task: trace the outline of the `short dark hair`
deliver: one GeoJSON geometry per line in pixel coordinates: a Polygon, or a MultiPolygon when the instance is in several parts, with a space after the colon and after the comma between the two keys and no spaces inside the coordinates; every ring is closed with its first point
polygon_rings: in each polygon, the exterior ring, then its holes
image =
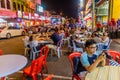
{"type": "Polygon", "coordinates": [[[56,31],[54,28],[51,28],[49,31],[49,32],[56,31]]]}
{"type": "Polygon", "coordinates": [[[91,45],[96,44],[96,41],[93,39],[88,39],[85,44],[85,48],[90,46],[91,45]]]}
{"type": "Polygon", "coordinates": [[[29,41],[33,41],[33,36],[32,34],[29,38],[29,41]]]}

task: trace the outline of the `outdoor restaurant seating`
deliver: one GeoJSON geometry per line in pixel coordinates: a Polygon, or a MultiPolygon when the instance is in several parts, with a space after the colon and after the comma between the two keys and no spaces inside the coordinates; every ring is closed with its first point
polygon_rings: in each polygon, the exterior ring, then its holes
{"type": "Polygon", "coordinates": [[[72,70],[72,80],[76,79],[77,80],[81,80],[79,76],[78,77],[78,73],[77,75],[75,71],[79,70],[77,68],[77,66],[76,68],[73,61],[75,57],[79,57],[80,59],[81,53],[77,52],[74,52],[70,54],[68,58],[69,58],[72,70]]]}
{"type": "Polygon", "coordinates": [[[40,56],[40,57],[34,60],[33,60],[31,65],[25,68],[24,67],[22,80],[25,80],[25,77],[26,75],[31,76],[33,80],[38,80],[37,77],[38,74],[41,73],[42,79],[43,80],[43,76],[42,72],[43,64],[44,56],[40,56]]]}

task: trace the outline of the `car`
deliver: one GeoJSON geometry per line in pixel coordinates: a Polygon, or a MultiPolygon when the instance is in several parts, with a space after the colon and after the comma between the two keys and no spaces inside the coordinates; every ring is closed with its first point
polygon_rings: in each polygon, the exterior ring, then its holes
{"type": "Polygon", "coordinates": [[[4,27],[0,27],[0,38],[7,38],[8,39],[14,36],[25,35],[25,30],[21,28],[19,28],[12,26],[2,26],[4,27]]]}

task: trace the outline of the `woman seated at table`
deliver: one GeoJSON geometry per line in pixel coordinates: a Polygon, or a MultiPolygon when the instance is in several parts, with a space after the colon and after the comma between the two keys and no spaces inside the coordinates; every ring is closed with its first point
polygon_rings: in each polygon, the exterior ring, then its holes
{"type": "MultiPolygon", "coordinates": [[[[85,46],[86,52],[85,52],[82,54],[80,59],[82,64],[85,69],[89,72],[93,71],[98,65],[105,66],[106,62],[106,58],[105,53],[104,55],[102,51],[99,52],[95,50],[97,49],[96,45],[96,42],[92,39],[90,39],[86,41],[85,46]]],[[[83,73],[83,75],[82,72],[80,73],[81,80],[84,80],[84,76],[87,74],[83,73]],[[82,76],[81,78],[81,74],[82,74],[82,76]]]]}
{"type": "Polygon", "coordinates": [[[30,36],[30,39],[29,40],[32,46],[36,47],[37,50],[40,50],[41,47],[40,46],[38,43],[40,43],[38,41],[39,35],[34,35],[30,36]]]}

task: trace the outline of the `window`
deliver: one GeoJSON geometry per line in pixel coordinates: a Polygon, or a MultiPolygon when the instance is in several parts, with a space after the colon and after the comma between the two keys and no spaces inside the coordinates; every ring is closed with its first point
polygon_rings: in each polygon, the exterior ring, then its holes
{"type": "Polygon", "coordinates": [[[5,0],[1,0],[1,8],[5,8],[5,0]]]}
{"type": "Polygon", "coordinates": [[[24,11],[24,6],[22,4],[21,7],[22,11],[24,11]]]}
{"type": "Polygon", "coordinates": [[[18,10],[20,10],[20,4],[18,2],[18,10]]]}
{"type": "Polygon", "coordinates": [[[16,10],[16,4],[17,3],[13,2],[13,10],[17,11],[16,10]]]}
{"type": "Polygon", "coordinates": [[[10,9],[10,2],[11,1],[7,0],[7,9],[10,9]]]}

